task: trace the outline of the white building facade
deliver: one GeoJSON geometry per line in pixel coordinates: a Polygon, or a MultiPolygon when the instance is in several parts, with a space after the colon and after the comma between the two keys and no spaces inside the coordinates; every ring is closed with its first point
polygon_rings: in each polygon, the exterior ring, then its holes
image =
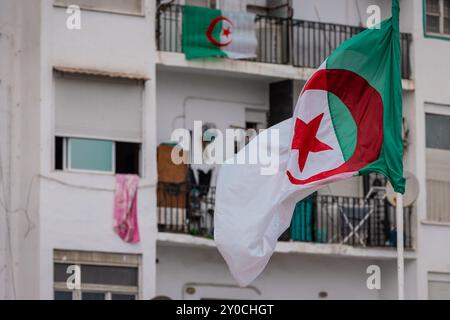
{"type": "MultiPolygon", "coordinates": [[[[0,210],[0,299],[150,299],[159,296],[175,299],[396,299],[397,291],[394,208],[385,201],[374,198],[364,200],[371,188],[385,183],[382,177],[357,178],[325,188],[299,208],[298,219],[282,237],[274,255],[262,275],[248,288],[238,288],[213,242],[214,184],[192,188],[190,181],[162,181],[159,146],[172,146],[171,133],[178,128],[192,129],[194,119],[213,124],[218,128],[264,128],[289,117],[302,86],[318,65],[337,45],[366,26],[368,5],[379,5],[382,19],[390,16],[390,0],[289,1],[185,0],[174,1],[128,0],[113,2],[94,0],[49,0],[25,1],[0,0],[0,7],[0,210]],[[231,10],[247,10],[257,14],[258,57],[253,62],[223,59],[186,60],[181,50],[182,7],[186,4],[231,10]],[[138,212],[141,240],[139,244],[126,244],[113,232],[113,211],[116,173],[140,174],[138,212]],[[359,233],[349,235],[348,227],[342,221],[342,210],[357,223],[365,213],[371,217],[359,233]],[[66,282],[74,265],[81,268],[81,287],[68,288],[66,282]],[[368,286],[369,266],[380,268],[380,286],[368,286]],[[79,5],[81,12],[76,11],[69,5],[79,5]]],[[[405,209],[405,290],[407,299],[450,298],[450,253],[444,245],[450,241],[450,93],[446,88],[450,80],[450,1],[446,0],[401,0],[402,68],[405,128],[405,167],[419,179],[420,193],[413,206],[405,209]]]]}

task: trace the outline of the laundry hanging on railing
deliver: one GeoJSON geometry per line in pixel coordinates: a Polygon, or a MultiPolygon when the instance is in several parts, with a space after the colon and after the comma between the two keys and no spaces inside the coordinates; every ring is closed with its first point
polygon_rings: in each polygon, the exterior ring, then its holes
{"type": "Polygon", "coordinates": [[[114,201],[114,230],[123,241],[130,243],[138,243],[140,240],[138,221],[137,202],[139,178],[137,175],[116,175],[116,185],[114,201]]]}
{"type": "Polygon", "coordinates": [[[256,58],[257,42],[255,24],[255,15],[247,12],[240,12],[224,11],[200,7],[190,6],[184,6],[183,12],[182,47],[187,59],[214,57],[225,57],[233,59],[241,59],[256,58]]]}

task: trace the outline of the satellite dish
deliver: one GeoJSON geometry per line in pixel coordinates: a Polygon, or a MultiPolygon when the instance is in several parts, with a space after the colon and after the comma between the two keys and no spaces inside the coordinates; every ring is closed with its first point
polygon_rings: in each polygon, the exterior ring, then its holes
{"type": "MultiPolygon", "coordinates": [[[[418,196],[419,192],[419,183],[417,179],[414,174],[408,171],[404,171],[404,176],[406,180],[405,192],[403,196],[403,203],[404,207],[411,206],[416,200],[418,196]]],[[[388,182],[386,186],[386,197],[388,201],[391,205],[396,206],[396,202],[397,194],[394,190],[390,182],[388,182]]]]}

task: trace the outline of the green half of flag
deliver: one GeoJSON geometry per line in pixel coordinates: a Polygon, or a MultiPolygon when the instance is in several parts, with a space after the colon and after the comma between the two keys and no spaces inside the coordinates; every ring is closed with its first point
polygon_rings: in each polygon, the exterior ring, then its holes
{"type": "Polygon", "coordinates": [[[182,49],[187,59],[193,59],[213,57],[225,57],[233,59],[237,59],[252,58],[256,57],[256,50],[257,44],[255,24],[255,15],[250,13],[244,12],[223,11],[214,9],[191,6],[184,6],[183,13],[182,49]]]}
{"type": "Polygon", "coordinates": [[[188,59],[214,57],[226,57],[226,53],[220,48],[222,47],[213,44],[210,39],[220,40],[221,33],[223,29],[223,22],[220,18],[222,15],[220,10],[191,6],[184,6],[183,10],[182,41],[182,48],[187,60],[188,59]]]}
{"type": "MultiPolygon", "coordinates": [[[[405,188],[405,180],[403,176],[403,152],[402,129],[402,99],[400,38],[399,27],[399,11],[398,0],[393,1],[392,18],[386,20],[376,27],[367,30],[355,36],[344,43],[326,60],[326,69],[345,70],[353,72],[366,80],[380,95],[383,103],[382,123],[382,130],[383,140],[379,156],[375,161],[360,169],[359,173],[363,175],[375,172],[385,175],[390,181],[397,192],[403,193],[405,188]]],[[[336,117],[333,121],[339,141],[345,158],[349,157],[353,152],[355,144],[356,128],[341,110],[346,110],[340,106],[342,102],[329,92],[329,104],[331,113],[336,117]]],[[[362,95],[362,93],[355,92],[356,95],[362,95]]],[[[371,125],[375,125],[374,118],[371,125]]]]}
{"type": "Polygon", "coordinates": [[[402,90],[400,68],[401,64],[398,1],[393,1],[392,17],[346,41],[332,53],[305,85],[294,115],[296,119],[292,147],[292,160],[298,159],[298,168],[294,165],[289,168],[287,173],[291,183],[301,185],[332,177],[339,174],[350,173],[364,175],[376,172],[385,175],[390,181],[396,192],[404,193],[405,187],[405,180],[403,176],[402,103],[402,90]]]}

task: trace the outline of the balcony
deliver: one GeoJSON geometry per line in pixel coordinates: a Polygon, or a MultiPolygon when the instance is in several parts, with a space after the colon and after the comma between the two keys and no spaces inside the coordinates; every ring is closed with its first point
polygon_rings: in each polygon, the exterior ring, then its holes
{"type": "MultiPolygon", "coordinates": [[[[299,68],[317,68],[338,46],[351,37],[364,30],[364,28],[352,26],[284,18],[265,16],[256,16],[255,22],[258,41],[257,58],[251,61],[270,64],[288,65],[299,68]]],[[[182,5],[162,5],[157,14],[156,42],[159,51],[174,52],[182,52],[181,40],[182,24],[182,5]]],[[[401,42],[402,58],[401,67],[402,79],[411,79],[410,56],[410,46],[412,39],[411,34],[401,33],[401,42]]]]}
{"type": "MultiPolygon", "coordinates": [[[[314,194],[296,207],[290,228],[280,237],[280,241],[293,241],[326,244],[339,244],[357,247],[382,247],[387,248],[396,246],[396,233],[395,208],[382,199],[320,195],[314,194]]],[[[214,222],[215,188],[204,186],[191,186],[184,183],[180,184],[158,183],[158,232],[178,233],[213,239],[214,222]]],[[[408,207],[404,209],[404,238],[405,248],[413,248],[412,229],[412,208],[408,207]]]]}

